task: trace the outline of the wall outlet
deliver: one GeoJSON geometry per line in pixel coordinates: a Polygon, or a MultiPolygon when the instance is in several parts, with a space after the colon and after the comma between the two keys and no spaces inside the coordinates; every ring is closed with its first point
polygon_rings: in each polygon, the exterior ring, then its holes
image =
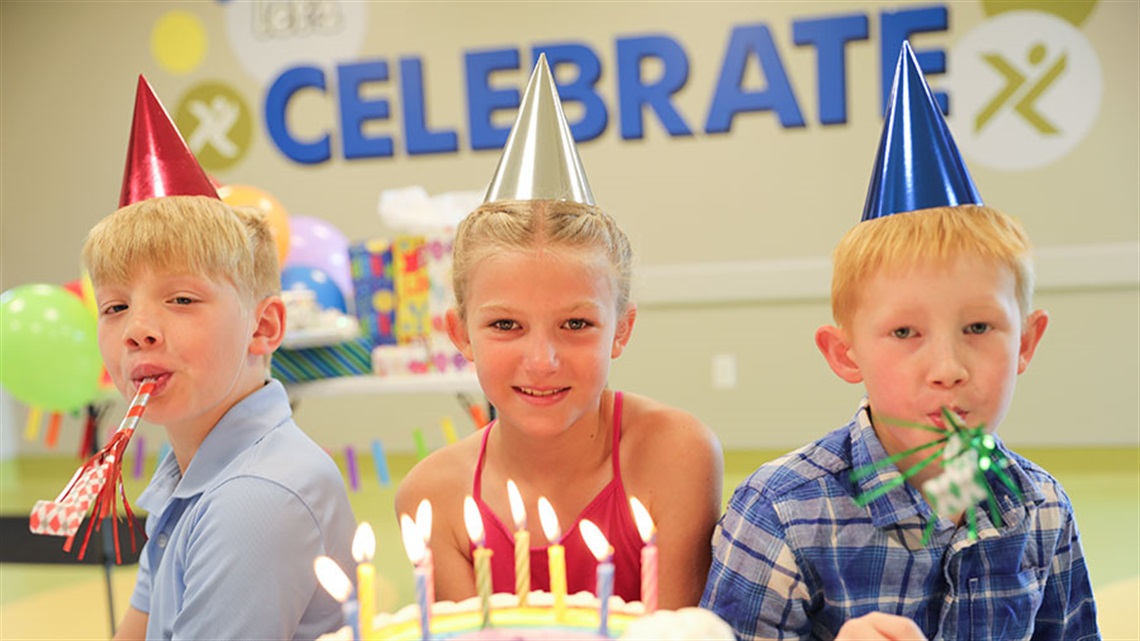
{"type": "Polygon", "coordinates": [[[712,363],[712,385],[714,389],[735,389],[738,383],[737,370],[737,363],[735,354],[719,354],[713,356],[712,363]]]}

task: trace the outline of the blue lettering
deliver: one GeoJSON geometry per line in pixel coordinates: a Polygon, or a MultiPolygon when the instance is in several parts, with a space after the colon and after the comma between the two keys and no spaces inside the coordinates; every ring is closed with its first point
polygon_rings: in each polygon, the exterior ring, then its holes
{"type": "Polygon", "coordinates": [[[270,86],[265,99],[265,120],[269,135],[279,149],[293,161],[304,164],[315,164],[327,161],[331,158],[330,136],[326,134],[311,142],[303,142],[292,136],[287,127],[286,116],[288,104],[294,94],[305,88],[314,88],[324,92],[325,88],[325,78],[323,72],[316,68],[303,66],[286,70],[270,86]]]}
{"type": "Polygon", "coordinates": [[[819,117],[821,125],[842,124],[847,122],[846,60],[845,53],[847,41],[864,40],[868,38],[868,18],[861,14],[807,19],[793,21],[793,40],[797,46],[813,45],[817,52],[817,82],[819,117]]]}
{"type": "Polygon", "coordinates": [[[400,60],[400,67],[405,133],[407,152],[411,155],[452,152],[458,150],[458,139],[454,130],[431,131],[427,128],[426,120],[422,70],[422,64],[419,59],[408,57],[400,60]]]}
{"type": "Polygon", "coordinates": [[[804,121],[778,52],[772,40],[770,32],[766,25],[761,24],[749,26],[738,27],[733,30],[707,120],[705,129],[709,133],[723,133],[730,130],[734,116],[739,112],[775,110],[784,128],[804,126],[804,121]],[[751,54],[756,54],[767,81],[767,90],[746,92],[741,89],[747,60],[751,54]]]}
{"type": "Polygon", "coordinates": [[[386,61],[376,61],[338,65],[338,90],[344,147],[343,151],[345,159],[377,157],[389,157],[393,155],[393,142],[389,136],[367,137],[362,130],[366,120],[385,119],[389,118],[389,107],[387,99],[365,100],[360,95],[359,88],[362,83],[370,81],[383,81],[388,79],[388,67],[386,61]]]}
{"type": "Polygon", "coordinates": [[[682,47],[673,39],[663,36],[648,36],[616,40],[616,51],[621,130],[622,139],[643,139],[643,107],[648,106],[654,110],[671,136],[689,136],[693,133],[670,101],[670,97],[686,84],[689,70],[688,59],[682,47]],[[645,84],[641,76],[641,67],[643,60],[650,57],[656,57],[661,61],[663,68],[662,76],[655,84],[645,84]]]}
{"type": "Polygon", "coordinates": [[[565,107],[566,102],[577,102],[583,106],[583,116],[576,122],[569,124],[573,138],[579,142],[591,140],[601,135],[606,129],[608,122],[607,107],[595,88],[601,75],[601,62],[597,55],[587,46],[576,44],[542,45],[533,48],[533,57],[537,61],[539,55],[545,53],[552,72],[555,76],[560,99],[565,107]],[[573,83],[567,84],[557,83],[557,67],[562,64],[571,64],[578,68],[578,74],[573,83]]]}
{"type": "Polygon", "coordinates": [[[510,131],[510,125],[503,127],[494,126],[492,122],[493,113],[498,110],[516,109],[521,104],[521,96],[516,88],[491,90],[489,79],[492,72],[498,70],[513,70],[519,67],[518,50],[493,50],[465,54],[469,117],[469,132],[471,148],[475,150],[486,149],[498,149],[504,147],[510,131]]]}
{"type": "MultiPolygon", "coordinates": [[[[888,103],[895,70],[903,41],[908,39],[911,34],[923,32],[946,31],[948,26],[948,11],[944,5],[925,8],[881,12],[881,20],[882,109],[885,114],[888,103]]],[[[942,50],[920,50],[912,43],[917,61],[925,76],[944,73],[946,69],[945,54],[942,50]]],[[[949,99],[947,93],[931,90],[943,114],[949,115],[949,99]]]]}

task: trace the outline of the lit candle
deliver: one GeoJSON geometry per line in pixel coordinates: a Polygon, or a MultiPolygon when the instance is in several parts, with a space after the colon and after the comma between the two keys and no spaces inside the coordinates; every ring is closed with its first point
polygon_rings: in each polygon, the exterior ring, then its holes
{"type": "Polygon", "coordinates": [[[512,517],[516,527],[515,538],[515,584],[519,606],[525,606],[531,586],[530,571],[530,536],[527,526],[527,517],[521,494],[513,480],[508,480],[507,485],[512,517]]]}
{"type": "Polygon", "coordinates": [[[599,600],[599,612],[600,616],[599,635],[608,639],[608,621],[609,599],[613,591],[614,567],[612,560],[613,551],[605,537],[597,526],[587,519],[582,519],[578,525],[587,546],[598,561],[596,594],[599,600]]]}
{"type": "Polygon", "coordinates": [[[631,496],[630,501],[632,511],[636,525],[644,545],[641,552],[641,598],[647,613],[652,613],[657,609],[658,561],[658,552],[656,544],[656,528],[648,511],[637,498],[631,496]]]}
{"type": "Polygon", "coordinates": [[[490,627],[490,600],[492,589],[490,561],[493,551],[484,547],[484,531],[481,517],[473,498],[469,494],[464,501],[464,513],[465,523],[470,540],[475,544],[474,557],[474,564],[477,592],[480,598],[482,610],[482,628],[490,627]]]}
{"type": "Polygon", "coordinates": [[[376,533],[372,531],[372,526],[365,522],[356,527],[356,536],[352,537],[352,558],[356,559],[356,591],[357,599],[360,603],[360,634],[362,639],[373,639],[372,620],[376,615],[376,568],[372,563],[372,557],[376,552],[376,533]]]}
{"type": "Polygon", "coordinates": [[[550,588],[553,599],[553,608],[556,621],[563,622],[565,615],[565,600],[567,589],[567,585],[564,547],[559,542],[561,538],[560,526],[556,514],[548,500],[541,496],[538,500],[538,508],[541,526],[548,542],[548,563],[550,579],[550,588]]]}
{"type": "Polygon", "coordinates": [[[431,608],[432,602],[429,597],[428,587],[429,575],[423,564],[426,548],[418,526],[406,513],[400,519],[404,546],[407,554],[414,566],[414,579],[417,602],[420,610],[420,617],[421,635],[424,640],[430,639],[431,619],[431,608]]]}
{"type": "Polygon", "coordinates": [[[342,611],[346,625],[352,629],[353,638],[360,639],[360,628],[358,618],[358,604],[353,597],[353,587],[351,581],[337,563],[329,557],[322,555],[316,558],[314,562],[314,570],[321,585],[335,600],[342,604],[342,611]]]}
{"type": "Polygon", "coordinates": [[[418,505],[415,520],[415,524],[424,544],[424,552],[422,561],[418,564],[425,571],[427,584],[427,597],[429,605],[434,603],[435,599],[434,580],[434,562],[430,543],[432,528],[432,509],[430,501],[423,499],[418,505]]]}

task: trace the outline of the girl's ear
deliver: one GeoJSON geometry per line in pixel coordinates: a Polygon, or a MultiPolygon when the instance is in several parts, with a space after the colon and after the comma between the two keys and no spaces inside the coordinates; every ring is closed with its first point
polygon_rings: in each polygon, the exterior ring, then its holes
{"type": "Polygon", "coordinates": [[[623,352],[631,337],[633,327],[637,314],[637,310],[636,305],[631,303],[624,314],[619,317],[615,331],[615,334],[611,351],[611,359],[618,358],[623,352]]]}
{"type": "Polygon", "coordinates": [[[470,362],[474,362],[473,353],[470,339],[466,324],[459,316],[456,308],[449,308],[445,316],[445,321],[447,332],[453,344],[463,355],[470,362]]]}
{"type": "Polygon", "coordinates": [[[817,329],[815,336],[816,345],[833,371],[843,380],[850,383],[860,383],[863,379],[861,371],[851,352],[851,345],[845,331],[834,326],[826,325],[817,329]]]}
{"type": "Polygon", "coordinates": [[[252,355],[270,355],[279,347],[284,338],[286,325],[285,306],[281,298],[277,296],[269,296],[258,304],[255,309],[255,315],[256,321],[249,349],[252,355]]]}

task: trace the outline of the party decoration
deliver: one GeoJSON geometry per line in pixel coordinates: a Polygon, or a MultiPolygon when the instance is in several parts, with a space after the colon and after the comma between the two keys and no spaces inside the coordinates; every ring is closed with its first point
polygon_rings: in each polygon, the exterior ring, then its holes
{"type": "Polygon", "coordinates": [[[33,533],[67,537],[63,551],[70,551],[74,538],[89,507],[93,507],[91,520],[78,553],[78,559],[82,560],[93,530],[97,530],[104,519],[111,517],[112,521],[116,563],[122,563],[118,532],[117,497],[121,495],[128,522],[132,551],[136,550],[135,519],[123,486],[122,466],[131,437],[156,385],[154,378],[148,378],[143,380],[122,422],[107,444],[81,466],[55,501],[38,501],[33,508],[29,522],[30,529],[33,533]]]}
{"type": "Polygon", "coordinates": [[[523,96],[518,114],[483,202],[506,200],[561,200],[594,205],[594,199],[561,105],[554,80],[544,54],[540,54],[523,96]]]}
{"type": "Polygon", "coordinates": [[[344,295],[339,288],[326,273],[316,267],[298,266],[294,265],[283,268],[281,275],[282,289],[286,291],[296,289],[302,289],[312,291],[315,295],[317,305],[322,309],[347,312],[347,307],[344,295]]]}
{"type": "Polygon", "coordinates": [[[385,451],[383,447],[382,442],[378,439],[374,439],[371,443],[374,465],[377,474],[378,482],[381,486],[391,486],[391,477],[385,451]]]}
{"type": "Polygon", "coordinates": [[[96,337],[96,322],[82,302],[62,287],[44,284],[16,286],[0,295],[0,383],[16,399],[30,406],[37,406],[49,411],[69,412],[80,409],[97,397],[101,372],[103,368],[96,337]]]}
{"type": "MultiPolygon", "coordinates": [[[[888,466],[919,452],[933,449],[933,453],[900,474],[872,490],[856,497],[855,502],[862,507],[905,482],[942,456],[942,473],[923,483],[923,494],[937,515],[952,519],[964,511],[967,519],[968,536],[972,541],[978,537],[976,518],[973,508],[981,500],[986,500],[992,522],[999,528],[1002,524],[999,504],[986,476],[986,472],[992,472],[1010,492],[1020,499],[1022,495],[1020,489],[1005,472],[1010,463],[1008,457],[996,447],[996,441],[983,425],[968,429],[953,411],[943,407],[942,412],[945,428],[884,418],[878,420],[904,427],[934,432],[943,436],[930,442],[901,452],[876,462],[862,466],[852,471],[851,478],[854,483],[888,466]]],[[[931,519],[925,528],[922,543],[926,544],[933,531],[936,519],[931,519]]]]}
{"type": "Polygon", "coordinates": [[[201,167],[146,79],[140,74],[137,85],[135,106],[119,206],[122,207],[156,197],[182,195],[219,197],[210,179],[201,167]]]}
{"type": "Polygon", "coordinates": [[[329,223],[316,217],[293,215],[289,216],[289,234],[290,246],[282,267],[296,266],[316,268],[328,275],[338,288],[345,299],[353,299],[353,284],[349,261],[349,241],[341,231],[329,223]]]}
{"type": "Polygon", "coordinates": [[[353,492],[359,491],[359,478],[355,450],[351,445],[346,445],[344,452],[347,472],[349,479],[349,484],[353,492]]]}
{"type": "Polygon", "coordinates": [[[888,109],[862,215],[864,221],[892,214],[934,207],[983,203],[908,42],[904,41],[899,55],[888,109]]]}
{"type": "Polygon", "coordinates": [[[265,214],[267,223],[273,234],[280,264],[284,265],[291,245],[291,232],[290,219],[287,211],[277,198],[262,189],[248,185],[235,184],[218,187],[217,194],[223,201],[232,206],[258,208],[265,214]]]}

